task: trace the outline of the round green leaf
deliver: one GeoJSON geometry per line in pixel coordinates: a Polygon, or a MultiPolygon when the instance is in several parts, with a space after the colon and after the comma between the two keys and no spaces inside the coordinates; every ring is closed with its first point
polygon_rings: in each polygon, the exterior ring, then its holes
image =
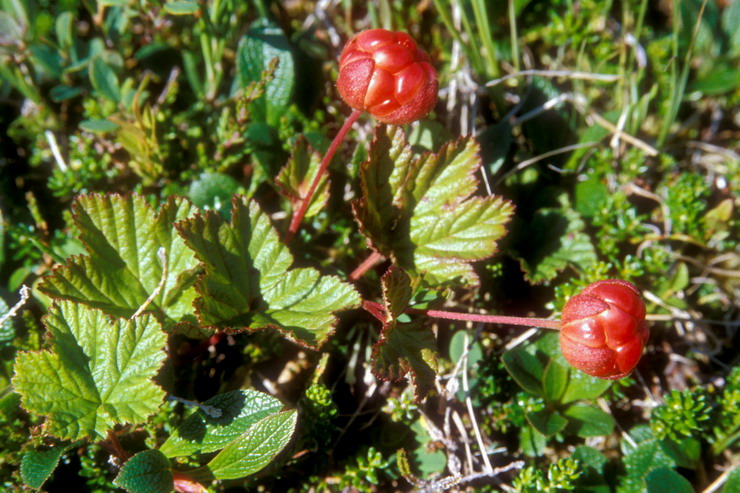
{"type": "Polygon", "coordinates": [[[646,476],[645,481],[647,488],[647,493],[694,493],[694,490],[689,481],[672,469],[664,468],[659,468],[652,471],[646,476]]]}
{"type": "Polygon", "coordinates": [[[170,493],[174,487],[174,481],[173,474],[169,460],[158,450],[146,450],[131,457],[124,465],[114,481],[115,485],[125,489],[130,493],[170,493]]]}
{"type": "Polygon", "coordinates": [[[613,432],[615,424],[614,418],[602,410],[592,406],[582,405],[574,405],[565,410],[564,415],[569,419],[568,431],[576,434],[581,437],[589,437],[607,435],[613,432]]]}

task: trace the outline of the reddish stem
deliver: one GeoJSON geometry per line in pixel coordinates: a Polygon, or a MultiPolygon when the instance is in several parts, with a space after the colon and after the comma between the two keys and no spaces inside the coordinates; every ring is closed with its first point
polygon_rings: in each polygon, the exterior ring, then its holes
{"type": "Polygon", "coordinates": [[[116,455],[122,462],[126,462],[130,457],[128,453],[123,449],[115,433],[111,430],[109,430],[106,442],[116,455]]]}
{"type": "Polygon", "coordinates": [[[354,123],[362,113],[360,110],[353,110],[346,120],[333,140],[323,159],[307,193],[303,199],[299,208],[292,217],[288,232],[285,238],[285,244],[289,243],[297,231],[307,211],[313,196],[323,175],[342,141],[354,123]]]}
{"type": "MultiPolygon", "coordinates": [[[[425,310],[409,308],[405,310],[408,313],[425,315],[429,317],[461,321],[469,321],[494,324],[503,324],[542,328],[556,330],[560,330],[562,323],[558,320],[524,317],[516,317],[497,315],[490,315],[463,313],[435,310],[425,310]]],[[[362,302],[362,307],[382,322],[385,321],[385,308],[379,303],[366,300],[362,302]]]]}
{"type": "Polygon", "coordinates": [[[385,312],[385,308],[380,303],[364,300],[362,302],[362,308],[364,309],[372,315],[382,323],[385,323],[386,319],[385,312]]]}
{"type": "Polygon", "coordinates": [[[360,279],[368,270],[383,260],[384,258],[379,252],[375,251],[363,261],[349,276],[350,281],[356,281],[360,279]]]}
{"type": "Polygon", "coordinates": [[[502,324],[544,328],[555,330],[560,330],[562,323],[558,320],[524,317],[517,317],[498,315],[491,315],[451,312],[447,311],[431,310],[407,309],[405,312],[421,314],[434,318],[463,321],[469,321],[494,324],[502,324]]]}

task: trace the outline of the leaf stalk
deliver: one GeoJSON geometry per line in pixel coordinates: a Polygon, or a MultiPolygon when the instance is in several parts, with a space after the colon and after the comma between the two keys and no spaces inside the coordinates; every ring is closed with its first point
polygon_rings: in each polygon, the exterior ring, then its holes
{"type": "Polygon", "coordinates": [[[360,110],[354,110],[347,118],[332,142],[323,159],[306,195],[303,199],[299,208],[292,217],[288,232],[285,238],[285,244],[289,243],[297,231],[309,207],[312,198],[315,193],[321,178],[328,166],[342,141],[354,123],[362,113],[360,110]]]}

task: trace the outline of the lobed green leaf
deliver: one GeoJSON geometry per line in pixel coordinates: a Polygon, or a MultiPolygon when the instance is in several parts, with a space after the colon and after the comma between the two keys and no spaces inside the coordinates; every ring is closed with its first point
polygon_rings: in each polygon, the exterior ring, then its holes
{"type": "Polygon", "coordinates": [[[162,332],[161,325],[151,316],[145,315],[132,320],[112,320],[102,311],[71,302],[63,301],[52,306],[44,321],[51,335],[51,351],[21,352],[16,360],[13,382],[15,390],[22,395],[22,405],[26,410],[48,417],[46,425],[49,434],[63,439],[102,438],[117,424],[144,422],[149,416],[157,411],[164,398],[164,391],[152,382],[165,357],[166,335],[162,332]]]}
{"type": "Polygon", "coordinates": [[[269,328],[279,330],[298,343],[314,348],[323,342],[337,323],[335,312],[359,306],[360,297],[353,287],[333,276],[321,276],[318,271],[308,268],[287,270],[294,258],[280,241],[267,216],[254,202],[242,197],[234,196],[231,224],[226,223],[220,215],[210,211],[179,223],[177,227],[183,239],[204,265],[205,271],[197,283],[196,288],[200,295],[194,302],[201,324],[207,328],[243,330],[269,328]]]}
{"type": "Polygon", "coordinates": [[[427,153],[414,157],[402,130],[397,127],[379,127],[372,145],[368,160],[361,165],[360,174],[362,197],[353,203],[355,217],[374,248],[415,277],[423,276],[423,282],[433,287],[456,282],[475,286],[479,281],[469,262],[489,258],[497,251],[497,242],[506,232],[504,225],[508,222],[513,211],[511,204],[498,197],[472,197],[479,184],[475,174],[480,166],[477,143],[471,139],[448,143],[436,154],[427,153]]]}
{"type": "MultiPolygon", "coordinates": [[[[319,169],[321,161],[321,156],[311,149],[305,138],[299,137],[294,146],[289,160],[276,177],[276,183],[281,194],[290,201],[293,211],[300,207],[319,169]]],[[[323,209],[329,198],[329,185],[328,174],[324,173],[321,177],[306,213],[306,218],[317,214],[323,209]]]]}
{"type": "Polygon", "coordinates": [[[396,318],[407,307],[412,295],[411,280],[403,270],[396,266],[392,266],[381,279],[387,316],[380,338],[374,347],[372,356],[373,372],[380,379],[397,381],[402,379],[406,374],[410,373],[417,401],[422,399],[434,386],[437,364],[436,358],[437,348],[436,338],[428,324],[428,320],[417,319],[407,323],[399,322],[396,318]]]}
{"type": "Polygon", "coordinates": [[[129,318],[143,306],[144,312],[153,314],[167,330],[173,329],[177,324],[194,321],[192,305],[196,295],[193,287],[198,271],[198,263],[193,254],[174,230],[173,223],[194,214],[195,208],[182,198],[171,198],[156,214],[141,195],[105,195],[91,194],[78,197],[74,205],[74,219],[89,255],[70,257],[65,265],[57,268],[41,282],[39,289],[52,298],[70,300],[100,309],[113,316],[129,318]],[[163,254],[164,264],[158,255],[161,248],[163,254]]]}

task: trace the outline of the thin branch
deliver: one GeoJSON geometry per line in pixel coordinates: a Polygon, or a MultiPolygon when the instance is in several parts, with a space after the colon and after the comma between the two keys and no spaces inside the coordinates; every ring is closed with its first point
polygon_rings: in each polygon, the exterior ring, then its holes
{"type": "MultiPolygon", "coordinates": [[[[493,473],[493,468],[490,462],[482,436],[475,417],[475,413],[470,395],[470,391],[468,383],[467,369],[468,355],[466,354],[464,358],[462,376],[463,389],[465,393],[465,400],[469,416],[476,438],[485,467],[485,471],[489,473],[493,473]]],[[[466,348],[468,344],[468,335],[466,331],[464,341],[466,348]]]]}
{"type": "Polygon", "coordinates": [[[370,269],[385,259],[379,252],[373,251],[370,256],[359,265],[349,276],[349,281],[357,281],[370,269]]]}
{"type": "Polygon", "coordinates": [[[60,151],[54,134],[50,130],[46,130],[44,134],[48,142],[54,158],[62,172],[67,172],[68,168],[60,151]]]}
{"type": "Polygon", "coordinates": [[[544,159],[546,159],[552,156],[568,152],[586,147],[593,147],[599,143],[594,141],[565,146],[542,154],[522,162],[507,172],[495,182],[494,186],[497,186],[513,174],[520,171],[533,164],[544,159]]]}
{"type": "Polygon", "coordinates": [[[2,327],[6,322],[8,320],[15,316],[19,310],[20,310],[30,297],[30,288],[23,284],[19,292],[20,298],[18,302],[4,314],[0,318],[0,327],[2,327]]]}

